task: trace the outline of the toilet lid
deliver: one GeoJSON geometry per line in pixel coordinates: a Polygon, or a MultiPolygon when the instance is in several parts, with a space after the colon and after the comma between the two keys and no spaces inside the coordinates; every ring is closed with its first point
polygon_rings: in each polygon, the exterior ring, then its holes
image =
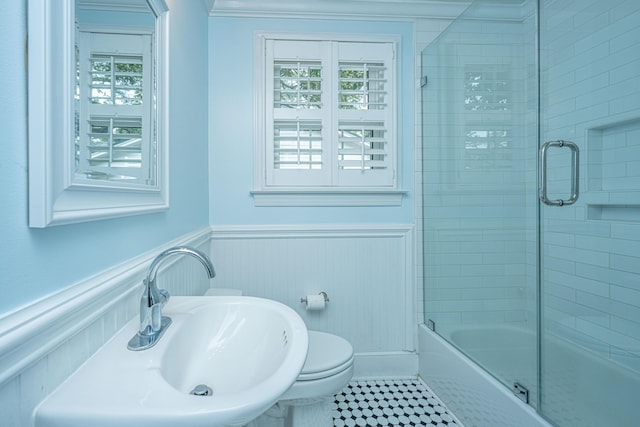
{"type": "Polygon", "coordinates": [[[347,368],[352,364],[353,358],[353,349],[350,343],[341,337],[326,333],[317,331],[308,331],[309,339],[309,346],[306,360],[298,380],[307,380],[320,378],[335,374],[347,368]]]}

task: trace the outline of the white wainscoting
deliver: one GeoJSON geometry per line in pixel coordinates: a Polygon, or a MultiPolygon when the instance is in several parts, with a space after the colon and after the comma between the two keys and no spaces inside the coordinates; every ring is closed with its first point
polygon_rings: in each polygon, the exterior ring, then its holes
{"type": "MultiPolygon", "coordinates": [[[[5,427],[29,427],[33,425],[33,411],[39,403],[131,319],[138,315],[140,297],[142,293],[142,279],[152,260],[163,250],[176,245],[188,245],[208,252],[210,229],[207,227],[147,252],[127,262],[97,274],[60,292],[44,298],[31,305],[0,318],[0,426],[5,427]]],[[[174,257],[165,264],[158,275],[158,284],[174,295],[201,295],[210,285],[208,277],[197,260],[190,257],[174,257]]]]}
{"type": "Polygon", "coordinates": [[[351,342],[356,353],[355,377],[416,376],[418,371],[416,350],[417,334],[417,310],[414,268],[413,225],[355,225],[247,226],[213,227],[210,253],[218,275],[211,283],[213,287],[241,289],[244,294],[277,300],[295,309],[303,318],[309,329],[324,331],[342,336],[351,342]],[[323,311],[306,311],[300,297],[325,291],[330,300],[323,311]]]}
{"type": "Polygon", "coordinates": [[[33,412],[39,403],[131,319],[138,315],[139,299],[142,292],[142,279],[152,259],[163,250],[175,245],[189,245],[210,253],[218,275],[210,282],[197,260],[190,257],[176,257],[166,264],[158,276],[159,285],[174,295],[202,295],[209,286],[239,288],[246,294],[270,298],[283,302],[297,310],[310,328],[339,334],[353,343],[356,353],[356,377],[415,376],[419,370],[416,351],[417,329],[414,271],[413,225],[372,225],[371,226],[227,227],[206,228],[182,237],[68,287],[31,305],[0,318],[0,418],[2,427],[31,427],[33,422],[33,412]],[[327,308],[319,312],[306,312],[300,301],[300,296],[326,291],[331,299],[327,308]]]}

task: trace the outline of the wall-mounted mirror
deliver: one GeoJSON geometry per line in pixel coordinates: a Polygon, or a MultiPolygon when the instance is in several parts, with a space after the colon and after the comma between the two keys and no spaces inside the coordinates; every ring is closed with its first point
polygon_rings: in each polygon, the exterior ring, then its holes
{"type": "Polygon", "coordinates": [[[29,0],[29,226],[43,227],[158,211],[168,208],[168,122],[167,118],[168,72],[168,8],[163,0],[29,0]]]}

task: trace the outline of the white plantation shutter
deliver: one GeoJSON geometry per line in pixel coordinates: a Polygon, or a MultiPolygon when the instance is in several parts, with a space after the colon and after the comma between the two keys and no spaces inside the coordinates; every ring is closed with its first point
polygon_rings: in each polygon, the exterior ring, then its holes
{"type": "Polygon", "coordinates": [[[386,129],[383,122],[349,122],[341,121],[339,124],[339,134],[338,141],[339,145],[338,156],[338,165],[341,170],[353,170],[386,169],[388,166],[385,160],[387,158],[385,149],[386,141],[385,137],[386,129]]]}
{"type": "Polygon", "coordinates": [[[142,166],[142,117],[113,117],[92,115],[89,120],[88,145],[82,149],[82,156],[87,156],[84,160],[86,167],[85,174],[92,174],[98,176],[109,172],[113,173],[120,168],[126,169],[129,176],[138,175],[134,172],[140,170],[142,166]]]}
{"type": "Polygon", "coordinates": [[[338,87],[337,132],[338,156],[337,163],[339,184],[345,186],[393,186],[394,170],[394,107],[391,94],[394,86],[393,63],[394,50],[392,43],[361,43],[343,42],[338,45],[338,87]]]}
{"type": "Polygon", "coordinates": [[[304,120],[277,120],[274,124],[274,156],[273,161],[274,169],[294,169],[299,170],[318,169],[322,169],[322,124],[318,121],[305,121],[304,120]]]}
{"type": "Polygon", "coordinates": [[[267,65],[266,76],[267,90],[266,103],[267,143],[265,160],[267,185],[286,186],[317,186],[327,182],[331,172],[328,162],[330,158],[330,147],[328,147],[331,111],[326,87],[331,84],[331,75],[327,71],[327,55],[326,42],[316,41],[294,41],[270,40],[266,45],[267,65]]]}
{"type": "Polygon", "coordinates": [[[266,39],[265,44],[265,114],[266,132],[264,158],[266,187],[377,188],[393,188],[395,184],[396,145],[395,116],[395,87],[394,42],[356,42],[280,39],[266,39]]]}
{"type": "Polygon", "coordinates": [[[322,115],[320,111],[308,112],[303,120],[298,113],[294,119],[289,113],[293,110],[322,110],[322,65],[320,61],[283,61],[275,60],[274,65],[274,86],[273,90],[274,98],[273,103],[274,115],[273,165],[274,169],[291,169],[305,170],[322,168],[322,152],[323,148],[322,129],[322,115]]]}
{"type": "Polygon", "coordinates": [[[138,34],[116,34],[80,32],[78,38],[78,57],[83,59],[79,64],[77,96],[78,109],[76,140],[76,173],[87,179],[97,179],[126,182],[137,184],[148,184],[154,171],[149,165],[152,159],[151,144],[151,96],[152,91],[151,36],[138,34]]]}

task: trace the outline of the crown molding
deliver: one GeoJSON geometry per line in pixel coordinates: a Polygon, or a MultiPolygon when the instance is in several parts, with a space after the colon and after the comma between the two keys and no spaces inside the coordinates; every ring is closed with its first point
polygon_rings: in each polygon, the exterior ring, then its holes
{"type": "Polygon", "coordinates": [[[149,13],[151,10],[146,0],[78,0],[76,4],[78,9],[89,10],[107,11],[126,12],[149,13]]]}
{"type": "Polygon", "coordinates": [[[295,18],[359,19],[376,20],[409,20],[429,18],[436,19],[451,19],[460,15],[471,3],[467,0],[322,0],[208,0],[211,5],[210,16],[295,18]]]}

